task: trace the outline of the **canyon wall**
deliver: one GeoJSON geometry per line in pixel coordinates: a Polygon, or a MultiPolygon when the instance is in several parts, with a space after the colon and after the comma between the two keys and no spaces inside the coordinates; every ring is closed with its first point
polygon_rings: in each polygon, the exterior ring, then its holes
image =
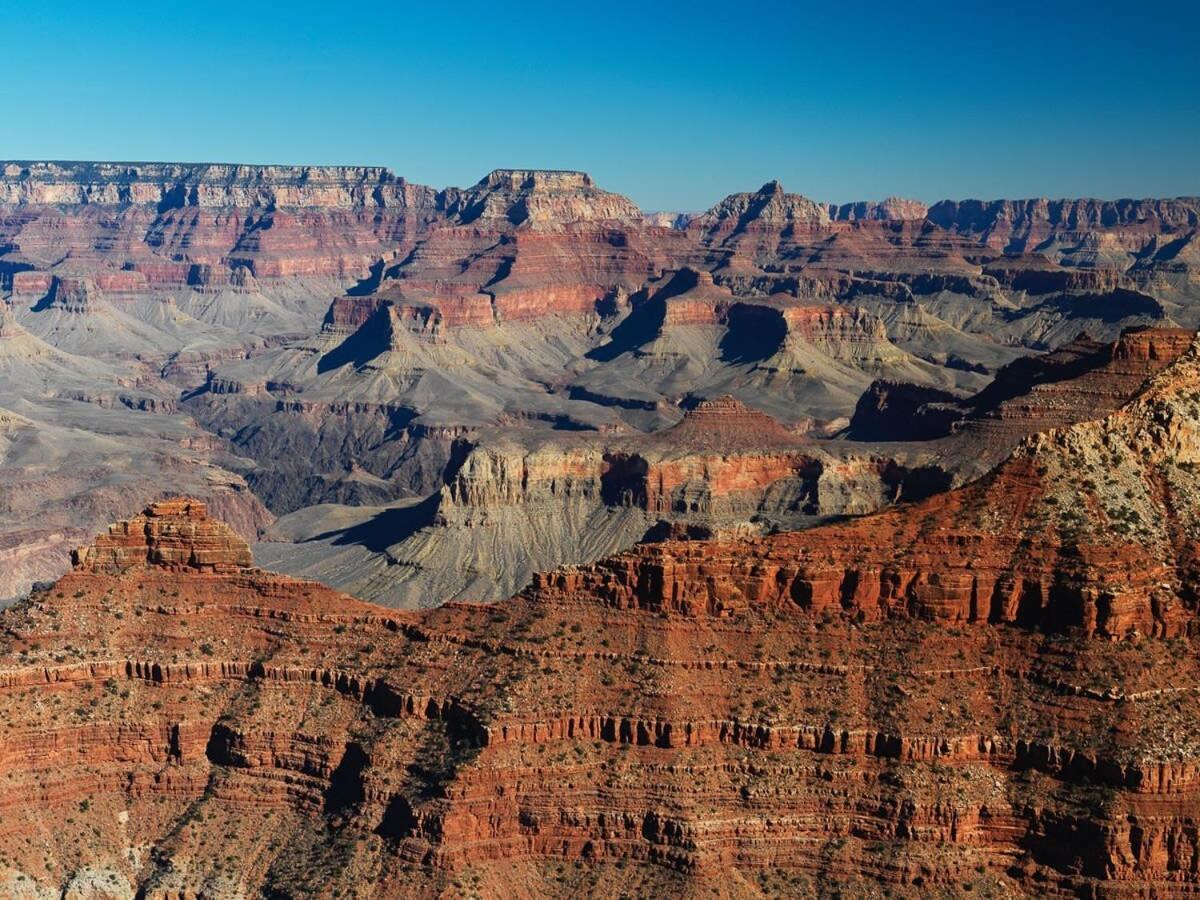
{"type": "MultiPolygon", "coordinates": [[[[582,172],[499,168],[466,188],[424,188],[380,167],[14,161],[0,164],[0,295],[9,336],[0,342],[3,468],[11,500],[0,512],[0,541],[13,563],[0,578],[0,598],[62,572],[66,548],[119,513],[163,497],[162,478],[228,514],[245,537],[299,536],[265,551],[276,566],[323,577],[352,568],[343,540],[355,542],[354,565],[371,563],[369,597],[408,605],[461,597],[497,599],[518,590],[536,569],[596,559],[648,536],[760,533],[923,496],[985,470],[1032,429],[1079,420],[1087,391],[1068,402],[1033,394],[984,412],[989,385],[1023,357],[1076,346],[1081,332],[1106,345],[1131,328],[1190,329],[1200,324],[1193,200],[943,202],[930,207],[900,198],[829,205],[772,183],[724,199],[698,215],[650,217],[582,172]],[[568,466],[576,453],[591,460],[589,493],[529,490],[485,514],[452,494],[467,457],[568,466]],[[807,444],[739,446],[736,453],[668,451],[686,412],[727,397],[770,417],[807,444]],[[428,580],[470,544],[474,562],[456,582],[428,580]],[[916,425],[883,409],[907,390],[916,384],[916,425]],[[275,516],[295,518],[268,532],[275,516]]],[[[1134,372],[1118,387],[1097,389],[1095,415],[1112,410],[1138,381],[1134,372]]]]}
{"type": "MultiPolygon", "coordinates": [[[[194,500],[162,502],[102,533],[60,581],[0,616],[0,697],[9,727],[0,745],[3,879],[52,893],[95,883],[112,895],[187,896],[353,889],[381,895],[716,892],[734,896],[855,892],[1140,896],[1184,890],[1195,880],[1196,728],[1187,706],[1196,686],[1200,350],[1190,345],[1115,413],[1028,438],[991,475],[961,489],[843,523],[745,541],[665,541],[588,566],[541,574],[530,589],[501,605],[448,604],[418,613],[366,605],[318,584],[253,569],[246,545],[194,500]]],[[[479,511],[511,503],[535,483],[569,495],[598,489],[586,456],[567,466],[551,457],[506,474],[466,466],[450,493],[479,511]]],[[[679,427],[708,437],[757,430],[776,450],[796,437],[724,400],[679,427]]],[[[734,490],[754,474],[740,467],[725,483],[734,490]]]]}

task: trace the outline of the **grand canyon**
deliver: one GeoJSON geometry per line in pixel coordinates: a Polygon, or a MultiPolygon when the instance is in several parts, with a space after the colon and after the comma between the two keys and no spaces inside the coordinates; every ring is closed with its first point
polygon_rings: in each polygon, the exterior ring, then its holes
{"type": "Polygon", "coordinates": [[[706,212],[647,211],[578,171],[495,169],[469,188],[427,188],[380,167],[16,161],[0,163],[0,895],[25,898],[773,896],[1189,897],[1200,890],[1200,461],[1200,198],[818,201],[771,182],[718,200],[706,212]]]}

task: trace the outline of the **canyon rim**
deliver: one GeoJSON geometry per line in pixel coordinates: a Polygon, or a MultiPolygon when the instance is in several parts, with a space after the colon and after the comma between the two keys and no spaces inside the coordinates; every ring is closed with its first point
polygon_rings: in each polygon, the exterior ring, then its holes
{"type": "Polygon", "coordinates": [[[1047,4],[689,4],[408,3],[96,5],[70,1],[6,10],[5,138],[0,159],[0,898],[19,900],[391,900],[395,898],[1047,898],[1182,900],[1200,896],[1200,100],[1194,69],[1200,11],[1171,3],[1136,10],[1085,0],[1047,4]]]}
{"type": "Polygon", "coordinates": [[[13,896],[145,897],[766,894],[1186,895],[1197,874],[1194,804],[1200,383],[1197,345],[1199,200],[818,204],[772,183],[695,215],[649,216],[581,173],[497,169],[468,190],[421,188],[382,169],[12,162],[3,167],[3,454],[6,609],[0,675],[5,719],[0,881],[13,896]]]}

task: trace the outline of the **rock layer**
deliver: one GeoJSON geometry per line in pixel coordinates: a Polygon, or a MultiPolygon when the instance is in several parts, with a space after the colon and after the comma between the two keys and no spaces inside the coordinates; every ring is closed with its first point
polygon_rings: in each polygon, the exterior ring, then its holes
{"type": "Polygon", "coordinates": [[[206,504],[192,499],[159,501],[150,505],[141,516],[115,524],[93,544],[77,551],[72,557],[76,571],[102,572],[121,571],[143,565],[195,570],[202,572],[225,572],[247,567],[252,563],[249,545],[224,523],[208,519],[206,504]]]}
{"type": "MultiPolygon", "coordinates": [[[[434,190],[377,167],[18,162],[0,165],[0,294],[15,337],[3,340],[0,477],[12,500],[0,510],[0,543],[12,564],[0,572],[0,597],[15,596],[64,568],[65,550],[118,513],[160,497],[162,480],[229,513],[245,538],[259,537],[273,515],[298,516],[281,527],[301,539],[263,551],[292,571],[367,572],[355,589],[389,602],[433,604],[450,597],[503,597],[523,585],[535,568],[593,560],[648,536],[757,534],[926,495],[992,465],[1024,433],[1077,420],[1075,404],[1036,388],[990,412],[967,408],[1014,359],[1065,347],[1083,330],[1107,343],[1132,326],[1193,327],[1200,323],[1194,200],[952,202],[931,207],[900,199],[829,205],[775,184],[730,196],[700,214],[649,217],[583,173],[499,168],[469,187],[434,190]],[[731,455],[669,448],[687,411],[728,395],[816,446],[740,446],[731,455]],[[919,385],[916,418],[963,423],[960,443],[899,447],[897,437],[930,437],[927,426],[878,415],[872,436],[890,447],[838,441],[865,392],[877,381],[919,385]],[[509,499],[478,508],[453,494],[460,473],[476,470],[510,479],[510,484],[476,486],[509,499]],[[512,489],[525,459],[532,488],[512,489]],[[462,574],[455,583],[427,580],[449,570],[462,574]]],[[[1106,399],[1098,386],[1096,413],[1107,412],[1129,393],[1132,377],[1106,399]]]]}
{"type": "MultiPolygon", "coordinates": [[[[722,615],[745,605],[794,607],[814,616],[839,611],[864,622],[899,615],[967,623],[1010,622],[1048,631],[1072,631],[1121,638],[1136,634],[1189,637],[1195,629],[1196,500],[1200,497],[1194,475],[1200,411],[1200,355],[1194,341],[1175,362],[1167,364],[1128,405],[1104,419],[1034,435],[991,474],[967,487],[846,524],[769,537],[756,543],[654,545],[583,570],[540,577],[531,590],[595,595],[614,605],[707,616],[722,615]]],[[[1145,350],[1151,345],[1138,335],[1130,344],[1145,350]]],[[[1128,358],[1129,344],[1113,355],[1128,358]]]]}
{"type": "MultiPolygon", "coordinates": [[[[0,746],[0,851],[7,880],[57,894],[95,877],[111,892],[157,897],[350,892],[370,896],[518,893],[812,895],[834,887],[846,893],[1141,896],[1185,894],[1198,876],[1193,845],[1200,735],[1186,705],[1198,688],[1196,538],[1200,530],[1200,348],[1192,346],[1109,417],[1031,437],[995,473],[963,489],[853,521],[751,541],[657,543],[591,566],[550,572],[509,603],[399,613],[251,567],[243,546],[191,499],[162,503],[100,536],[59,583],[0,615],[0,701],[8,726],[0,746]]],[[[757,428],[781,448],[792,436],[729,400],[706,404],[687,427],[706,435],[757,428]]],[[[566,489],[576,474],[552,475],[566,489]]]]}

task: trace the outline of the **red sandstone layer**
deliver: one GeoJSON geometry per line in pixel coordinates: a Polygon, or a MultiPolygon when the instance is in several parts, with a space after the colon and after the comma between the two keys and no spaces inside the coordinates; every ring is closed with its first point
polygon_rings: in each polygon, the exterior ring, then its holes
{"type": "MultiPolygon", "coordinates": [[[[1191,349],[1120,413],[1032,440],[990,478],[949,495],[844,524],[756,541],[654,545],[592,567],[544,575],[532,591],[499,606],[450,605],[420,614],[388,612],[310,584],[249,569],[243,546],[191,500],[162,504],[101,536],[57,586],[4,615],[0,700],[10,726],[3,743],[0,844],[7,865],[37,883],[55,888],[86,864],[147,895],[306,889],[371,885],[376,895],[434,895],[480,878],[490,893],[581,889],[563,863],[646,892],[721,889],[732,895],[811,893],[820,881],[863,892],[882,883],[912,896],[932,890],[1139,897],[1149,885],[1166,895],[1199,877],[1190,835],[1200,783],[1200,736],[1183,703],[1197,690],[1196,534],[1200,363],[1191,349]],[[30,850],[34,796],[38,818],[68,837],[49,852],[30,850]],[[118,853],[123,839],[153,852],[118,853]]],[[[723,401],[703,414],[752,424],[754,417],[723,401]]]]}

